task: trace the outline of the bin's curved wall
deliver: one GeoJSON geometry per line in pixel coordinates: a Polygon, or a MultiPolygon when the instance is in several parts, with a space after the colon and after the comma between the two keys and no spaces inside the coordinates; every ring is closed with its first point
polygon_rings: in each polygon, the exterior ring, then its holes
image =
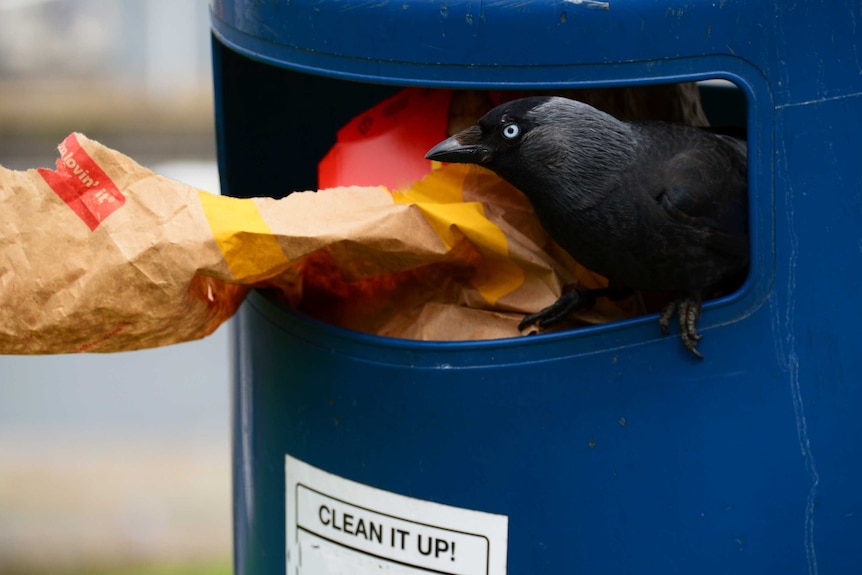
{"type": "Polygon", "coordinates": [[[753,261],[751,276],[738,293],[708,305],[702,318],[704,362],[697,362],[672,338],[660,338],[652,317],[565,333],[496,342],[425,344],[370,337],[335,329],[275,307],[261,293],[252,295],[237,318],[234,435],[236,558],[238,573],[284,573],[285,565],[284,455],[289,454],[342,477],[413,497],[509,516],[508,573],[770,573],[862,572],[862,462],[862,417],[862,361],[854,325],[862,318],[862,165],[859,161],[862,79],[856,25],[862,14],[852,2],[826,10],[817,3],[702,3],[610,2],[606,11],[599,2],[539,2],[357,3],[327,2],[256,3],[215,1],[213,11],[220,168],[228,192],[241,195],[280,195],[295,187],[314,187],[310,162],[297,155],[267,153],[274,138],[306,137],[315,126],[331,134],[351,116],[392,91],[385,86],[341,83],[335,98],[310,112],[300,107],[337,84],[303,72],[394,84],[504,87],[605,86],[726,76],[744,88],[748,103],[753,261]],[[281,85],[263,82],[258,103],[237,98],[234,81],[262,62],[289,69],[281,85]]]}

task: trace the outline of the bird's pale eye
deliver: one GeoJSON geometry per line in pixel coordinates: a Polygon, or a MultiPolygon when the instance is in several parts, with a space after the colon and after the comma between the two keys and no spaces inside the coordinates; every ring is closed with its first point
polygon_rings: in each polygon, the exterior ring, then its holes
{"type": "Polygon", "coordinates": [[[520,128],[516,123],[510,123],[503,127],[502,133],[505,138],[509,139],[513,139],[517,137],[520,133],[520,128]]]}

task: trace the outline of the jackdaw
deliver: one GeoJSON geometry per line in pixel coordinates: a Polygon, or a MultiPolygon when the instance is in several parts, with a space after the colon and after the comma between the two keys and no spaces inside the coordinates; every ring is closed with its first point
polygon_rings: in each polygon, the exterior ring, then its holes
{"type": "Polygon", "coordinates": [[[494,108],[473,125],[434,146],[425,158],[446,162],[471,163],[489,168],[528,196],[542,225],[552,238],[580,263],[610,280],[608,288],[597,290],[575,289],[565,292],[556,303],[537,313],[527,316],[519,326],[522,330],[536,323],[542,328],[563,320],[572,312],[592,305],[597,297],[612,297],[634,291],[668,291],[679,295],[661,310],[658,324],[666,335],[672,315],[679,314],[682,344],[699,358],[697,326],[702,299],[738,286],[748,268],[747,157],[745,142],[700,128],[660,122],[624,122],[579,101],[558,97],[537,96],[514,100],[494,108]]]}

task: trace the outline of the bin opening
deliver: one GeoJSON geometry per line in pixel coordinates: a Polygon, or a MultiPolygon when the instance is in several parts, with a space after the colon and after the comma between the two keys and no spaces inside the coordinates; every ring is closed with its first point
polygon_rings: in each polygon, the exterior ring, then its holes
{"type": "MultiPolygon", "coordinates": [[[[746,98],[739,88],[725,80],[548,91],[454,90],[381,86],[313,76],[250,61],[222,48],[222,83],[229,87],[223,97],[232,99],[232,106],[222,106],[224,136],[220,137],[223,191],[240,196],[272,195],[278,197],[295,190],[350,185],[383,185],[399,194],[433,170],[435,164],[424,159],[424,153],[437,142],[471,124],[496,105],[533,94],[555,94],[583,101],[626,121],[656,120],[701,126],[744,139],[747,122],[746,98]],[[239,75],[228,83],[229,74],[239,75]],[[260,158],[250,158],[260,149],[260,158]]],[[[413,308],[399,321],[369,322],[387,328],[372,333],[415,339],[446,340],[465,338],[463,329],[456,338],[447,336],[451,307],[460,307],[457,323],[480,322],[476,312],[507,316],[509,337],[525,313],[522,304],[506,300],[507,291],[489,281],[487,270],[478,270],[472,284],[476,293],[453,292],[451,281],[463,281],[464,269],[442,263],[423,270],[403,270],[370,278],[367,273],[357,274],[339,268],[331,251],[312,255],[293,268],[289,288],[270,292],[293,308],[342,327],[367,331],[368,322],[350,317],[408,302],[413,308]],[[435,296],[423,301],[418,295],[437,289],[452,299],[443,303],[435,296]],[[395,292],[408,289],[411,297],[393,297],[395,292]]],[[[663,310],[673,294],[653,291],[622,299],[601,299],[593,309],[576,314],[559,328],[605,323],[663,310]]],[[[484,213],[505,212],[513,205],[524,207],[520,199],[508,199],[501,187],[492,194],[494,206],[477,197],[476,186],[490,184],[496,176],[480,169],[455,172],[456,188],[469,180],[470,191],[448,187],[441,194],[455,194],[459,202],[478,201],[484,213]]],[[[570,257],[552,242],[538,240],[544,256],[561,275],[545,283],[556,283],[560,292],[570,283],[591,288],[607,285],[605,279],[570,261],[570,257]]],[[[736,290],[745,280],[745,273],[703,296],[705,300],[724,296],[736,290]]],[[[485,339],[507,336],[479,329],[468,338],[485,339]]],[[[476,247],[472,258],[487,258],[489,250],[476,247]]],[[[512,282],[512,274],[498,274],[497,280],[512,282]]],[[[434,197],[434,191],[425,186],[421,192],[434,197]]],[[[403,201],[417,200],[408,193],[403,201]]]]}

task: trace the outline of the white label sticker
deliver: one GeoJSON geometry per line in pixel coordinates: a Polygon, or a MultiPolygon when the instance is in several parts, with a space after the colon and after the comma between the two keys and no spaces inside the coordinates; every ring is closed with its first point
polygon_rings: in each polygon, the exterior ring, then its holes
{"type": "Polygon", "coordinates": [[[311,466],[290,456],[286,456],[286,553],[287,575],[426,575],[430,573],[449,575],[506,575],[508,516],[454,507],[408,497],[347,480],[311,466]]]}

